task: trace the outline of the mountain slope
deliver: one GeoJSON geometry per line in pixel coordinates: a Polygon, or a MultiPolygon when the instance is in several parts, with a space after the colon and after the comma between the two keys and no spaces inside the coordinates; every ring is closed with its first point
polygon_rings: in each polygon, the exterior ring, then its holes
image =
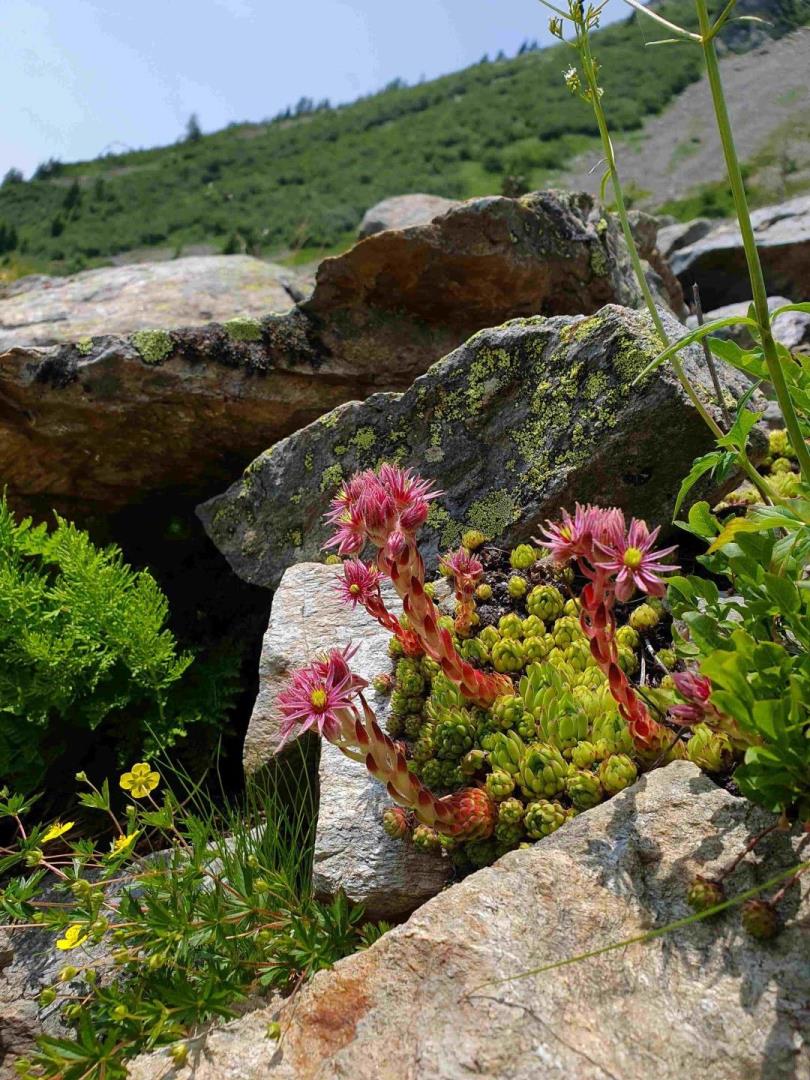
{"type": "MultiPolygon", "coordinates": [[[[45,169],[36,181],[4,183],[0,191],[0,257],[13,266],[64,273],[122,256],[204,250],[276,253],[291,249],[325,249],[347,241],[367,207],[389,195],[418,190],[457,198],[500,191],[504,185],[535,188],[591,142],[596,131],[588,108],[568,94],[561,76],[575,54],[560,45],[507,60],[487,62],[413,88],[395,88],[337,109],[322,109],[264,124],[243,124],[182,144],[45,169]]],[[[637,15],[599,31],[597,44],[610,119],[616,130],[633,130],[700,76],[699,49],[682,47],[646,50],[643,43],[659,36],[651,21],[637,15]]],[[[804,20],[809,0],[760,0],[782,33],[804,20]]],[[[689,0],[669,0],[658,9],[683,23],[692,20],[689,0]]]]}
{"type": "MultiPolygon", "coordinates": [[[[746,169],[749,198],[756,204],[776,202],[810,189],[810,85],[807,74],[810,63],[810,29],[801,29],[777,41],[771,41],[743,56],[727,56],[720,64],[739,155],[746,169]]],[[[725,179],[725,168],[706,78],[687,87],[663,112],[646,120],[641,130],[616,141],[616,153],[622,175],[637,207],[669,211],[684,219],[703,215],[724,216],[732,213],[731,198],[725,179]]],[[[556,181],[562,186],[598,193],[600,169],[593,169],[601,154],[596,146],[577,157],[556,181]]]]}

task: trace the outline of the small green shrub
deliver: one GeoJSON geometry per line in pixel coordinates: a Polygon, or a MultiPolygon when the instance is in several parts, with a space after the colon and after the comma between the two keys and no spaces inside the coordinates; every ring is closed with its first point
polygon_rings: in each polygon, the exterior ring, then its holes
{"type": "Polygon", "coordinates": [[[86,747],[90,733],[97,744],[103,733],[122,759],[154,751],[158,745],[170,745],[185,732],[188,721],[204,718],[198,704],[178,693],[176,700],[170,694],[192,662],[191,654],[179,653],[175,638],[167,628],[168,602],[150,573],[129,568],[117,547],[97,548],[86,533],[60,518],[50,532],[45,525],[33,526],[29,518],[17,523],[4,498],[0,500],[0,776],[19,790],[31,790],[41,783],[48,767],[61,760],[74,761],[77,750],[86,747]]]}
{"type": "Polygon", "coordinates": [[[696,663],[711,685],[706,722],[729,737],[745,756],[733,776],[744,795],[774,812],[796,814],[800,821],[810,820],[810,591],[806,588],[805,569],[810,559],[810,502],[798,497],[779,506],[753,508],[746,517],[732,517],[724,529],[705,503],[692,508],[689,529],[712,542],[707,555],[699,559],[714,577],[678,577],[671,580],[668,593],[671,610],[684,628],[684,638],[678,644],[679,655],[696,663]]]}

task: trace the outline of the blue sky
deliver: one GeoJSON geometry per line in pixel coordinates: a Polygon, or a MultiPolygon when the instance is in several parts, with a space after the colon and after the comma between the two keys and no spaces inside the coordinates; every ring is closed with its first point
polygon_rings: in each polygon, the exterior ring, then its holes
{"type": "MultiPolygon", "coordinates": [[[[234,120],[261,120],[304,96],[341,102],[377,89],[398,75],[412,82],[455,70],[501,49],[512,55],[525,38],[547,41],[547,14],[535,0],[321,0],[0,0],[3,61],[0,65],[0,174],[13,165],[28,175],[39,162],[53,156],[66,161],[91,158],[108,148],[144,147],[171,142],[181,133],[190,114],[196,111],[204,131],[213,131],[234,120]]],[[[616,18],[629,10],[617,0],[611,0],[608,12],[616,18]]]]}

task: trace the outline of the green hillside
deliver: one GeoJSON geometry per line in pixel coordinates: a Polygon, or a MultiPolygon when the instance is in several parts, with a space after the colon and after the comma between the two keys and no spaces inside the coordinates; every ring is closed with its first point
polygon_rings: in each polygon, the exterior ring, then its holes
{"type": "MultiPolygon", "coordinates": [[[[152,248],[182,251],[192,245],[209,245],[218,252],[248,251],[266,256],[299,252],[300,258],[347,243],[366,209],[384,197],[414,190],[460,198],[485,193],[516,192],[544,185],[576,153],[589,145],[595,133],[591,111],[568,94],[561,76],[574,54],[563,45],[538,51],[529,49],[512,59],[487,60],[462,71],[410,88],[398,85],[339,109],[302,104],[299,115],[282,116],[268,123],[235,125],[217,133],[165,147],[111,156],[84,163],[40,167],[38,178],[26,183],[11,175],[0,188],[0,269],[9,274],[39,270],[62,274],[99,264],[120,253],[152,248]]],[[[658,112],[701,72],[699,50],[681,46],[645,49],[644,43],[659,36],[651,21],[636,16],[598,32],[608,114],[616,131],[638,128],[647,114],[658,112]]],[[[808,0],[776,0],[775,34],[802,23],[808,0]]],[[[669,16],[689,23],[692,7],[686,0],[673,0],[658,7],[669,16]]]]}

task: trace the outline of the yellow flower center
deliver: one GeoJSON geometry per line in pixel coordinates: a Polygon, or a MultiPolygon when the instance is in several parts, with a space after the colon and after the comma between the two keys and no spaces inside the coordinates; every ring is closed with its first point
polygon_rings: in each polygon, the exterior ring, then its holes
{"type": "Polygon", "coordinates": [[[361,589],[359,585],[355,583],[349,587],[349,592],[353,595],[360,595],[361,589]]]}
{"type": "Polygon", "coordinates": [[[314,708],[321,711],[325,706],[327,702],[327,694],[325,690],[321,689],[316,689],[311,694],[311,702],[314,708]]]}
{"type": "Polygon", "coordinates": [[[635,547],[628,547],[624,553],[623,562],[625,566],[632,570],[636,569],[642,564],[643,558],[643,552],[639,549],[635,547]]]}

